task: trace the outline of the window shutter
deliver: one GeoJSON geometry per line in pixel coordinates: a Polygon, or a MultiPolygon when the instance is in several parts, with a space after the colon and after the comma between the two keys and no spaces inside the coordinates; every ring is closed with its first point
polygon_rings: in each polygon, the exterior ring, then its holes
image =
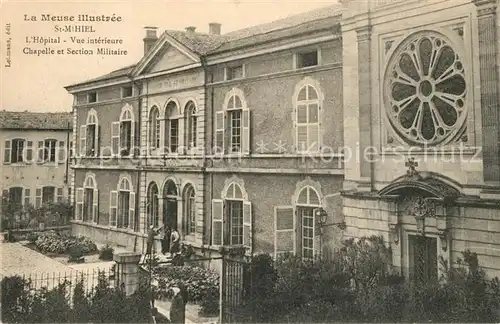
{"type": "Polygon", "coordinates": [[[26,152],[26,163],[32,163],[33,161],[33,141],[27,141],[26,152]]]}
{"type": "Polygon", "coordinates": [[[95,132],[94,144],[95,142],[95,148],[94,155],[92,156],[96,157],[100,156],[100,127],[97,123],[96,125],[95,132]]]}
{"type": "Polygon", "coordinates": [[[135,150],[136,144],[135,131],[137,126],[135,121],[133,120],[131,121],[130,140],[130,150],[129,155],[134,156],[135,156],[135,150]]]}
{"type": "Polygon", "coordinates": [[[30,189],[25,189],[24,192],[24,206],[26,206],[30,205],[30,189]]]}
{"type": "Polygon", "coordinates": [[[59,141],[58,152],[58,163],[60,163],[60,164],[65,162],[67,156],[66,151],[65,142],[63,141],[59,141]]]}
{"type": "Polygon", "coordinates": [[[43,163],[45,158],[45,152],[44,141],[38,141],[37,146],[37,163],[43,163]]]}
{"type": "Polygon", "coordinates": [[[243,109],[242,112],[242,153],[245,154],[249,154],[250,152],[250,110],[246,109],[243,109]]]}
{"type": "Polygon", "coordinates": [[[12,149],[11,144],[12,144],[11,140],[7,140],[5,141],[4,152],[4,164],[10,164],[11,162],[11,155],[12,149]]]}
{"type": "Polygon", "coordinates": [[[252,251],[253,244],[252,243],[252,207],[251,202],[247,201],[243,201],[243,245],[248,248],[252,251]]]}
{"type": "Polygon", "coordinates": [[[224,233],[223,229],[224,225],[224,201],[219,199],[213,199],[212,202],[212,245],[220,246],[223,245],[224,233]]]}
{"type": "Polygon", "coordinates": [[[57,188],[56,202],[61,202],[63,199],[63,188],[57,188]]]}
{"type": "Polygon", "coordinates": [[[216,149],[215,153],[218,153],[223,154],[225,150],[224,144],[225,130],[225,111],[220,111],[216,112],[216,129],[215,136],[216,134],[215,143],[216,147],[214,148],[216,149]]]}
{"type": "Polygon", "coordinates": [[[80,222],[83,218],[83,209],[84,193],[84,189],[82,188],[77,188],[76,191],[76,198],[75,196],[76,205],[75,216],[76,220],[80,220],[80,222]]]}
{"type": "Polygon", "coordinates": [[[81,127],[80,125],[80,146],[79,148],[80,152],[80,156],[86,156],[86,125],[82,125],[81,127]]]}
{"type": "Polygon", "coordinates": [[[99,215],[99,194],[98,189],[94,189],[93,194],[93,203],[92,218],[92,222],[97,224],[98,223],[99,215]]]}
{"type": "Polygon", "coordinates": [[[135,201],[136,203],[135,196],[136,196],[135,192],[130,192],[129,199],[129,228],[134,229],[135,217],[135,201]]]}
{"type": "Polygon", "coordinates": [[[40,188],[36,188],[35,205],[36,208],[40,208],[42,204],[42,188],[38,187],[40,188]]]}
{"type": "Polygon", "coordinates": [[[112,156],[119,156],[120,150],[120,122],[112,122],[111,127],[112,147],[112,156]]]}
{"type": "Polygon", "coordinates": [[[285,253],[287,252],[295,254],[296,250],[296,222],[295,211],[293,206],[276,206],[274,209],[275,218],[274,223],[274,237],[275,235],[274,250],[275,258],[277,258],[279,254],[285,253]]]}
{"type": "MultiPolygon", "coordinates": [[[[159,132],[156,134],[159,134],[159,138],[156,137],[158,137],[155,133],[154,137],[155,139],[154,148],[160,148],[162,147],[162,139],[166,138],[165,137],[165,125],[164,127],[165,121],[160,120],[159,124],[158,122],[159,132]]],[[[162,151],[164,151],[164,148],[161,150],[162,151]]],[[[165,147],[165,143],[163,146],[163,147],[165,147]]]]}
{"type": "Polygon", "coordinates": [[[117,213],[118,195],[118,191],[110,191],[110,210],[109,221],[109,225],[115,227],[117,226],[117,213]]]}

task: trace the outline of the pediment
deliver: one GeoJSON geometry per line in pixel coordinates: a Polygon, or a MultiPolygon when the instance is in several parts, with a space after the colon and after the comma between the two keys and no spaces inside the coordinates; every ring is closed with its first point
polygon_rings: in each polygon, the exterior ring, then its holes
{"type": "Polygon", "coordinates": [[[172,44],[165,43],[162,49],[156,53],[144,70],[143,70],[141,74],[146,74],[164,71],[170,70],[190,65],[197,62],[191,57],[185,53],[171,45],[172,44]]]}

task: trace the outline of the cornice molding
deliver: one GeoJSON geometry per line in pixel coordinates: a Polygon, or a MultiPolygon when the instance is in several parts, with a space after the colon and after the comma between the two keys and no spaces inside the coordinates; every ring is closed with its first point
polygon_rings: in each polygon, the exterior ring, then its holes
{"type": "Polygon", "coordinates": [[[370,25],[364,25],[366,26],[362,26],[355,29],[357,34],[357,38],[358,42],[366,41],[371,39],[372,26],[370,25]]]}
{"type": "Polygon", "coordinates": [[[489,16],[495,15],[496,14],[497,4],[497,0],[471,0],[477,8],[477,13],[478,17],[489,16]]]}

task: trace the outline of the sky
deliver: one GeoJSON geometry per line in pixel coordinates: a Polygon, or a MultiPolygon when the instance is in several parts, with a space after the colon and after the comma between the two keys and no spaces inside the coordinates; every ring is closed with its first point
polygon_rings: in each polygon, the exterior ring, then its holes
{"type": "Polygon", "coordinates": [[[1,105],[0,110],[45,112],[70,111],[72,107],[72,96],[65,91],[64,86],[99,76],[119,68],[136,63],[143,55],[144,26],[155,26],[159,28],[158,36],[166,29],[183,30],[188,26],[195,26],[197,31],[207,33],[210,21],[222,24],[222,34],[232,31],[272,21],[317,8],[334,4],[336,0],[220,0],[134,1],[130,0],[112,1],[42,1],[0,0],[1,30],[0,44],[1,52],[0,99],[1,105]],[[23,49],[28,46],[39,49],[46,47],[57,48],[91,48],[96,45],[50,44],[26,44],[26,38],[31,41],[35,37],[63,37],[69,41],[70,36],[87,37],[89,33],[58,33],[54,31],[55,25],[62,25],[71,23],[41,21],[41,14],[62,15],[75,15],[79,14],[121,16],[123,21],[112,23],[96,23],[94,37],[122,38],[124,44],[119,46],[129,53],[125,56],[71,55],[43,55],[24,54],[23,49]],[[10,67],[6,67],[8,57],[7,46],[10,45],[10,67]],[[24,17],[36,16],[37,21],[26,21],[24,17]]]}

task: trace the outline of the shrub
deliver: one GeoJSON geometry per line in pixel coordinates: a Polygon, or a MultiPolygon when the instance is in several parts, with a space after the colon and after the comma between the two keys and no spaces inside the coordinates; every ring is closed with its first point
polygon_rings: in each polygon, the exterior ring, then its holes
{"type": "Polygon", "coordinates": [[[184,284],[188,291],[189,299],[190,302],[199,302],[206,296],[216,288],[217,290],[217,301],[219,297],[218,296],[219,278],[218,274],[210,270],[189,265],[183,266],[172,266],[155,269],[154,277],[158,279],[160,291],[164,291],[160,297],[169,298],[168,291],[180,283],[184,284]]]}
{"type": "Polygon", "coordinates": [[[106,245],[106,246],[100,249],[99,252],[99,259],[101,260],[112,261],[113,259],[114,249],[108,245],[106,245]]]}
{"type": "Polygon", "coordinates": [[[80,246],[76,245],[73,246],[69,248],[69,255],[68,262],[81,262],[84,260],[83,257],[84,254],[80,246]]]}
{"type": "Polygon", "coordinates": [[[211,286],[205,290],[200,303],[200,315],[205,316],[210,316],[217,315],[219,311],[219,298],[220,292],[218,287],[211,286]]]}
{"type": "Polygon", "coordinates": [[[97,247],[89,238],[85,237],[76,237],[63,234],[56,233],[52,231],[41,233],[35,242],[36,247],[43,253],[52,253],[63,254],[69,252],[72,247],[77,246],[81,249],[83,254],[86,254],[97,251],[97,247]]]}
{"type": "Polygon", "coordinates": [[[28,232],[26,239],[32,244],[34,244],[38,238],[39,236],[39,234],[35,232],[30,232],[29,234],[28,232]]]}

